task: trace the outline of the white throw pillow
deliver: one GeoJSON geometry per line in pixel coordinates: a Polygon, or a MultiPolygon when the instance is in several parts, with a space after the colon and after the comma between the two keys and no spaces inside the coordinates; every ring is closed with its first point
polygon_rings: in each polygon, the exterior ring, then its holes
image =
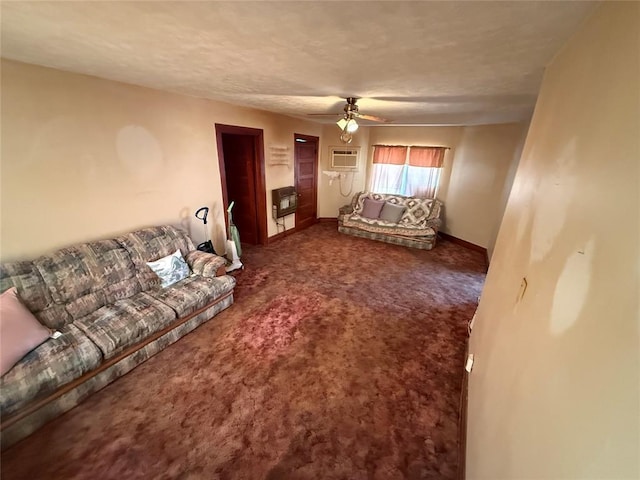
{"type": "Polygon", "coordinates": [[[190,274],[189,266],[185,262],[179,249],[172,254],[153,262],[147,262],[147,265],[157,274],[161,281],[161,286],[165,288],[189,276],[190,274]]]}

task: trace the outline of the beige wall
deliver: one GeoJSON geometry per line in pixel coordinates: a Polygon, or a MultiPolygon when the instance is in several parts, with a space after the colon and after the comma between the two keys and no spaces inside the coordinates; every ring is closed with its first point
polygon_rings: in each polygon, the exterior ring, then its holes
{"type": "Polygon", "coordinates": [[[448,191],[445,199],[445,231],[457,237],[486,248],[491,256],[495,241],[495,234],[502,219],[504,208],[501,199],[503,191],[510,188],[513,177],[509,179],[508,175],[511,165],[518,162],[520,147],[524,140],[522,133],[525,128],[523,124],[496,125],[464,127],[460,143],[455,151],[448,191]]]}
{"type": "MultiPolygon", "coordinates": [[[[445,157],[438,197],[445,203],[443,231],[457,237],[488,249],[492,251],[496,233],[504,208],[504,203],[501,203],[503,191],[510,189],[513,176],[509,177],[509,170],[519,159],[520,148],[524,140],[523,132],[527,129],[524,124],[506,124],[463,127],[372,127],[369,139],[371,145],[382,144],[450,146],[445,157]]],[[[372,158],[372,148],[368,155],[368,165],[370,169],[372,158]]]]}
{"type": "Polygon", "coordinates": [[[516,141],[516,146],[505,177],[503,187],[500,193],[497,205],[497,216],[498,220],[494,223],[493,228],[490,234],[490,239],[488,245],[488,254],[489,260],[492,256],[494,251],[495,244],[504,213],[514,180],[521,157],[524,144],[528,131],[529,123],[521,125],[520,136],[516,141]]]}
{"type": "MultiPolygon", "coordinates": [[[[4,260],[34,256],[76,242],[112,236],[117,233],[147,225],[166,223],[180,225],[189,230],[197,244],[206,238],[203,225],[192,216],[199,206],[210,206],[210,234],[218,252],[224,251],[224,222],[214,124],[220,123],[264,129],[265,144],[268,236],[278,233],[271,215],[270,190],[294,184],[294,166],[269,165],[269,146],[289,146],[293,157],[293,134],[301,133],[320,137],[318,192],[318,217],[335,217],[339,207],[349,202],[352,194],[365,188],[373,143],[446,145],[453,147],[447,154],[439,196],[446,203],[444,231],[490,249],[501,214],[499,199],[521,125],[469,127],[361,127],[351,146],[361,146],[360,169],[329,185],[329,178],[320,172],[330,169],[329,146],[341,144],[336,125],[323,125],[265,112],[15,62],[2,60],[2,179],[0,237],[0,257],[4,260]]],[[[295,228],[294,215],[286,217],[287,229],[295,228]]]]}
{"type": "Polygon", "coordinates": [[[467,449],[467,479],[640,479],[640,425],[639,262],[640,74],[640,3],[604,2],[548,67],[500,231],[469,347],[477,360],[470,376],[467,449]],[[525,276],[529,287],[518,302],[519,288],[525,276]]]}
{"type": "MultiPolygon", "coordinates": [[[[199,206],[210,206],[211,233],[217,251],[224,251],[224,221],[214,124],[221,123],[264,129],[265,150],[271,145],[288,145],[293,153],[293,132],[320,136],[322,125],[264,112],[40,67],[2,60],[2,109],[0,257],[4,260],[31,257],[72,243],[105,237],[143,226],[163,223],[181,225],[191,231],[195,242],[205,239],[203,225],[192,216],[199,206]]],[[[277,232],[270,210],[270,189],[294,184],[293,167],[269,166],[267,157],[266,177],[268,230],[270,236],[277,232]]],[[[293,218],[288,218],[288,226],[293,227],[293,218]]]]}
{"type": "Polygon", "coordinates": [[[360,147],[359,164],[358,172],[344,172],[342,178],[336,179],[330,184],[328,176],[324,175],[322,171],[331,170],[331,163],[329,151],[330,147],[343,145],[340,140],[340,129],[334,124],[323,125],[322,138],[319,157],[320,171],[318,182],[318,216],[334,218],[338,216],[338,210],[341,206],[349,204],[354,194],[365,189],[365,184],[367,164],[367,153],[369,146],[369,127],[360,127],[348,147],[360,147]]]}

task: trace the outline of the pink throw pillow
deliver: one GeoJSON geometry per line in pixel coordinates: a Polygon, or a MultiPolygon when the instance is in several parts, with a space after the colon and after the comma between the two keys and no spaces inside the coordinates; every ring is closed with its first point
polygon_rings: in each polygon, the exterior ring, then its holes
{"type": "Polygon", "coordinates": [[[50,330],[42,325],[20,301],[16,288],[12,287],[0,295],[0,375],[4,375],[20,360],[28,353],[48,339],[50,335],[50,330]]]}

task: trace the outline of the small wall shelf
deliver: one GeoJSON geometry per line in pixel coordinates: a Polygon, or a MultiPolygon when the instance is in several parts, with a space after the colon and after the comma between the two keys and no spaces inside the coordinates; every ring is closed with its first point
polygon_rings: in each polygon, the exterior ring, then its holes
{"type": "Polygon", "coordinates": [[[291,166],[291,152],[289,146],[269,146],[269,159],[268,161],[269,165],[282,165],[291,166]]]}

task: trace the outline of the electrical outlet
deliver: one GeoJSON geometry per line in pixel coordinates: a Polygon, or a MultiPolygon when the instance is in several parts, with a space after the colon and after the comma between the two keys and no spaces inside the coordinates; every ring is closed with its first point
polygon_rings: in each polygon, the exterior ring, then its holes
{"type": "Polygon", "coordinates": [[[467,359],[465,365],[465,370],[469,373],[471,373],[473,367],[474,361],[474,355],[472,354],[468,354],[467,359]]]}

